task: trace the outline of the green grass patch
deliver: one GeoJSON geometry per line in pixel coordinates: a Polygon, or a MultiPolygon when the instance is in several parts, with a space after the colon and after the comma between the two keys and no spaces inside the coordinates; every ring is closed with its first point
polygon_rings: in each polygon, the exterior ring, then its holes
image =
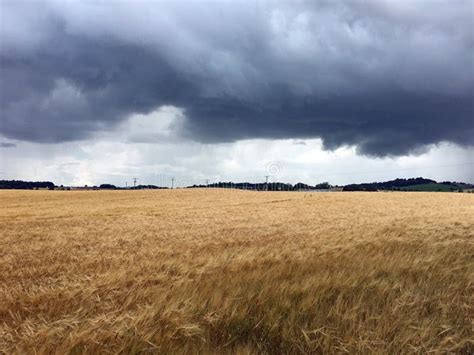
{"type": "Polygon", "coordinates": [[[400,189],[406,191],[438,191],[447,192],[456,191],[460,189],[460,187],[456,185],[450,185],[435,183],[431,183],[427,184],[423,184],[407,186],[400,189]]]}

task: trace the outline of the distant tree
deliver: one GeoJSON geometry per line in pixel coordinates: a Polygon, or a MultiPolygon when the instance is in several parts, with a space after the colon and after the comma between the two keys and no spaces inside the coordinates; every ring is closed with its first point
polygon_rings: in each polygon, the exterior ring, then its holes
{"type": "Polygon", "coordinates": [[[101,189],[116,189],[118,188],[114,185],[110,184],[102,184],[98,187],[101,189]]]}
{"type": "Polygon", "coordinates": [[[313,186],[305,184],[300,182],[300,183],[295,184],[293,188],[295,191],[302,190],[310,190],[314,188],[313,186]]]}
{"type": "Polygon", "coordinates": [[[321,183],[316,185],[315,188],[318,189],[330,189],[331,187],[331,185],[327,182],[323,182],[321,183]]]}

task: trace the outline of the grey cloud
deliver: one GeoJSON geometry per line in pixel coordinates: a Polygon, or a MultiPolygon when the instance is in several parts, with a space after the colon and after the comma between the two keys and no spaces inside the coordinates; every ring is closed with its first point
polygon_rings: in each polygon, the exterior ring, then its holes
{"type": "Polygon", "coordinates": [[[12,3],[2,2],[2,17],[8,17],[8,27],[2,24],[0,48],[0,133],[8,138],[40,142],[59,142],[87,138],[99,131],[111,129],[133,113],[147,113],[163,105],[182,107],[188,118],[181,135],[202,142],[226,142],[249,138],[322,138],[326,149],[334,149],[342,145],[355,145],[361,154],[378,156],[406,154],[443,141],[469,146],[474,144],[474,68],[473,1],[448,1],[414,3],[386,1],[321,2],[295,3],[258,2],[254,4],[228,3],[197,4],[119,3],[88,2],[80,4],[34,3],[20,8],[12,3]]]}
{"type": "Polygon", "coordinates": [[[16,147],[16,144],[9,142],[0,142],[0,148],[12,148],[16,147]]]}

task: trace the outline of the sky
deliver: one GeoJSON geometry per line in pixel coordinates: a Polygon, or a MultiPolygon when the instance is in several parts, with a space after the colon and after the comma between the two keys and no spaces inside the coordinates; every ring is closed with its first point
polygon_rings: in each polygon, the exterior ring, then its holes
{"type": "Polygon", "coordinates": [[[271,181],[344,184],[421,176],[438,180],[474,181],[474,0],[376,1],[139,1],[0,1],[0,179],[48,180],[67,185],[112,183],[123,187],[137,177],[139,183],[169,186],[173,177],[179,186],[218,181],[264,181],[267,174],[271,181]]]}

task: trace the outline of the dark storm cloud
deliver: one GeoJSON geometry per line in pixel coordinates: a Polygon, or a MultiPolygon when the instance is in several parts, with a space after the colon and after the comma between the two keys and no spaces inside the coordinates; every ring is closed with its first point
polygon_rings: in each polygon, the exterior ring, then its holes
{"type": "Polygon", "coordinates": [[[444,140],[467,146],[474,144],[473,103],[474,77],[473,1],[390,2],[378,1],[344,2],[320,2],[282,4],[273,2],[192,4],[124,3],[87,2],[83,3],[2,3],[0,116],[0,134],[9,138],[42,142],[57,142],[86,138],[98,131],[109,129],[133,113],[146,113],[163,105],[173,105],[185,109],[187,121],[182,134],[196,140],[208,142],[225,142],[248,138],[323,138],[325,148],[333,149],[343,145],[357,145],[359,153],[371,155],[401,155],[444,140]]]}
{"type": "Polygon", "coordinates": [[[95,131],[103,129],[125,118],[128,114],[148,112],[155,107],[169,103],[181,105],[192,90],[192,86],[188,83],[163,60],[159,56],[145,48],[105,38],[95,39],[86,38],[65,33],[64,25],[59,24],[55,30],[54,47],[48,45],[39,47],[31,55],[2,53],[0,59],[2,83],[0,132],[6,136],[19,139],[43,142],[58,142],[85,138],[95,131]]]}

